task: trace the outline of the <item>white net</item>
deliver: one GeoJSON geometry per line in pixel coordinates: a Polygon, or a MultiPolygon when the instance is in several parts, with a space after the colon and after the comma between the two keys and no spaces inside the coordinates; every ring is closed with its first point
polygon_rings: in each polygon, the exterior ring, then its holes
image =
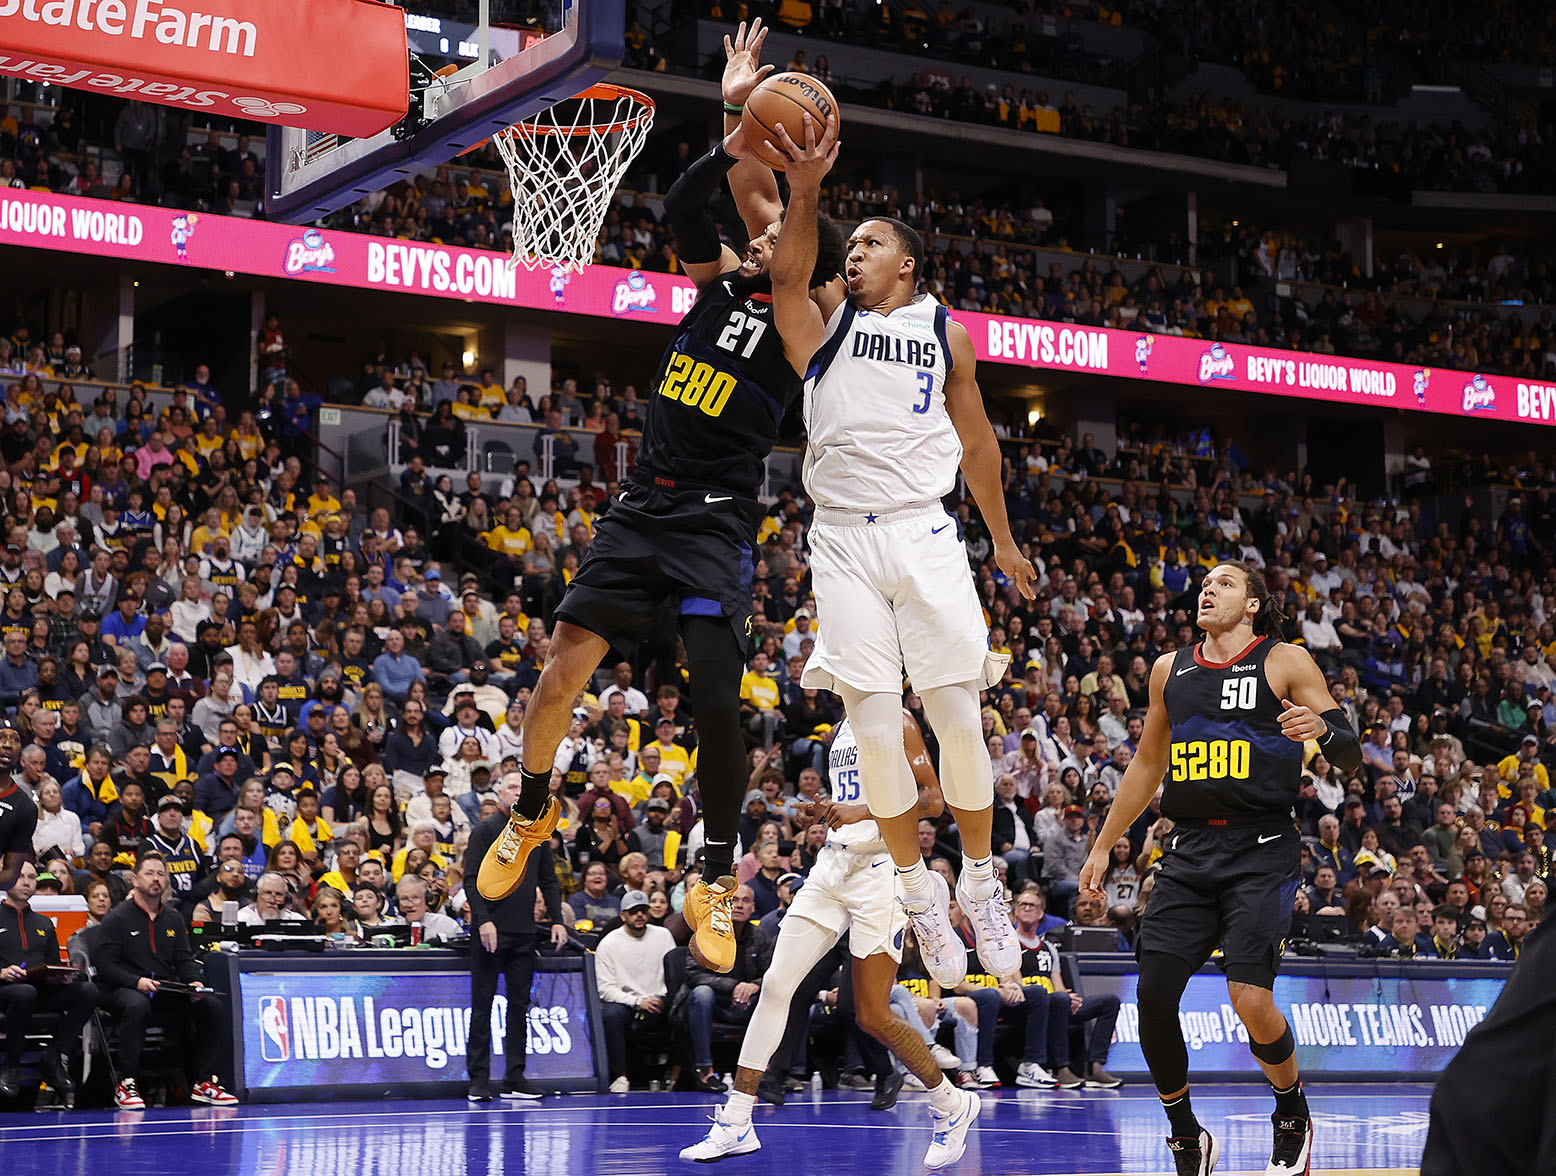
{"type": "Polygon", "coordinates": [[[495,136],[495,142],[508,170],[514,201],[513,233],[514,262],[531,269],[560,267],[580,273],[593,259],[598,235],[613,195],[625,171],[640,150],[653,123],[654,104],[647,96],[623,88],[598,86],[575,98],[559,103],[495,136]]]}

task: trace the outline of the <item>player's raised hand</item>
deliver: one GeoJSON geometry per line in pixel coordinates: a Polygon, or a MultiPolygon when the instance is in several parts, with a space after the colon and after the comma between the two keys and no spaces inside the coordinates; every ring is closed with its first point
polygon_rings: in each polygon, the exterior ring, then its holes
{"type": "Polygon", "coordinates": [[[750,23],[749,31],[745,22],[741,22],[733,39],[727,34],[724,39],[726,65],[721,84],[723,102],[743,106],[751,92],[776,67],[771,64],[758,65],[760,52],[768,33],[759,16],[750,23]]]}
{"type": "Polygon", "coordinates": [[[1299,743],[1318,739],[1328,731],[1327,723],[1306,706],[1295,706],[1290,700],[1282,698],[1281,703],[1286,709],[1279,716],[1282,732],[1285,737],[1299,743]]]}
{"type": "Polygon", "coordinates": [[[804,145],[796,144],[784,125],[779,124],[776,134],[778,142],[766,141],[766,145],[773,153],[788,158],[785,170],[791,191],[799,187],[818,191],[822,179],[835,163],[840,145],[837,138],[838,122],[835,115],[829,117],[818,138],[815,120],[809,112],[803,114],[804,131],[804,145]]]}
{"type": "Polygon", "coordinates": [[[996,564],[1005,575],[1014,581],[1022,597],[1029,600],[1035,599],[1036,570],[1030,560],[1021,554],[1020,549],[1012,542],[996,544],[995,553],[996,564]]]}

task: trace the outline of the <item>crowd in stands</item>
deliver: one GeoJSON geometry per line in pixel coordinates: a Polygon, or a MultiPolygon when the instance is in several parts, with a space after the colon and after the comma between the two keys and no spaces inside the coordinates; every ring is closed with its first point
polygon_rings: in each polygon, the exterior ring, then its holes
{"type": "MultiPolygon", "coordinates": [[[[51,337],[60,366],[9,382],[4,434],[0,704],[17,730],[12,781],[38,808],[34,848],[40,889],[86,895],[97,923],[144,881],[136,857],[150,844],[168,860],[168,907],[192,927],[219,919],[230,901],[244,922],[307,917],[349,942],[408,921],[429,941],[460,937],[467,906],[461,856],[471,823],[497,811],[492,784],[517,764],[525,705],[546,659],[553,610],[624,470],[575,460],[576,482],[538,484],[524,461],[499,486],[473,472],[454,485],[463,450],[440,455],[426,431],[409,439],[395,510],[371,509],[314,474],[284,412],[256,417],[247,393],[223,395],[201,372],[164,407],[71,383],[73,348],[51,337]]],[[[1126,422],[1116,453],[1083,438],[1007,439],[1006,504],[1014,533],[1039,569],[1037,601],[1024,602],[994,566],[988,535],[969,501],[956,507],[995,646],[1013,654],[1009,676],[986,695],[985,731],[996,792],[996,841],[1027,951],[1045,953],[1067,920],[1132,938],[1166,821],[1155,801],[1116,848],[1105,904],[1076,895],[1076,874],[1138,740],[1151,659],[1194,640],[1192,601],[1203,571],[1225,559],[1262,566],[1287,619],[1284,634],[1311,649],[1367,745],[1364,768],[1342,776],[1311,747],[1296,817],[1308,842],[1298,915],[1334,915],[1370,952],[1511,959],[1546,905],[1556,728],[1544,718],[1556,672],[1556,480],[1533,460],[1500,515],[1430,518],[1418,503],[1369,502],[1295,474],[1236,470],[1226,456],[1198,477],[1183,446],[1126,422]],[[1238,489],[1264,490],[1253,510],[1238,489]]],[[[601,972],[617,1035],[667,1012],[691,1036],[698,1084],[716,1090],[708,1027],[750,1013],[719,980],[691,971],[679,992],[664,990],[663,949],[688,938],[679,910],[702,843],[695,695],[667,628],[636,660],[607,664],[579,699],[551,781],[567,815],[552,854],[571,932],[626,955],[625,971],[601,972]]],[[[740,691],[751,761],[742,822],[741,966],[757,986],[776,926],[825,837],[804,802],[826,791],[826,748],[842,715],[837,698],[798,685],[819,626],[847,621],[815,615],[806,556],[810,505],[797,487],[785,487],[758,531],[752,657],[740,691]]],[[[546,402],[448,369],[449,405],[487,396],[560,426],[614,418],[623,435],[640,409],[631,393],[559,384],[546,402]]],[[[1018,1000],[980,1007],[976,980],[942,1019],[965,1085],[1009,1079],[1016,1059],[993,1036],[1018,1000]]],[[[1026,1083],[1070,1085],[1104,1071],[1106,1034],[1083,1054],[1052,1040],[1026,1083]]],[[[920,827],[924,854],[937,869],[955,868],[958,832],[945,817],[920,827]]],[[[939,999],[910,957],[904,976],[914,996],[939,999]]],[[[34,355],[33,332],[18,329],[0,350],[34,355]]],[[[915,695],[905,699],[936,747],[915,695]]]]}

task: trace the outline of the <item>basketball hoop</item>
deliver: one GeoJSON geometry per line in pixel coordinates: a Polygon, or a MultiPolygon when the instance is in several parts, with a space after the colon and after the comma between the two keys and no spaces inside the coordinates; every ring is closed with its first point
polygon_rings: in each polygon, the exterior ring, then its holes
{"type": "Polygon", "coordinates": [[[593,259],[598,235],[613,195],[625,171],[638,154],[654,121],[655,105],[649,96],[622,86],[602,82],[493,136],[507,169],[514,201],[512,228],[514,252],[510,265],[522,263],[530,269],[557,267],[580,273],[593,259]]]}

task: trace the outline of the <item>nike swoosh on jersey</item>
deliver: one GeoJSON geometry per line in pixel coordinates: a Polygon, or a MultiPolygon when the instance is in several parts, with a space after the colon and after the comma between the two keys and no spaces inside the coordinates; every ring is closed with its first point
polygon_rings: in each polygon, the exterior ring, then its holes
{"type": "Polygon", "coordinates": [[[1176,671],[1175,676],[1180,676],[1197,668],[1196,666],[1192,665],[1176,671]]]}
{"type": "Polygon", "coordinates": [[[731,500],[733,496],[715,496],[711,495],[705,495],[705,503],[711,504],[731,500]]]}
{"type": "Polygon", "coordinates": [[[1283,834],[1278,833],[1267,837],[1263,836],[1258,837],[1257,840],[1259,844],[1264,844],[1278,840],[1283,834]]]}
{"type": "Polygon", "coordinates": [[[129,933],[131,937],[137,937],[141,932],[139,931],[132,931],[129,933]]]}
{"type": "Polygon", "coordinates": [[[947,523],[937,528],[932,528],[932,534],[938,534],[945,530],[951,524],[947,523]]]}

